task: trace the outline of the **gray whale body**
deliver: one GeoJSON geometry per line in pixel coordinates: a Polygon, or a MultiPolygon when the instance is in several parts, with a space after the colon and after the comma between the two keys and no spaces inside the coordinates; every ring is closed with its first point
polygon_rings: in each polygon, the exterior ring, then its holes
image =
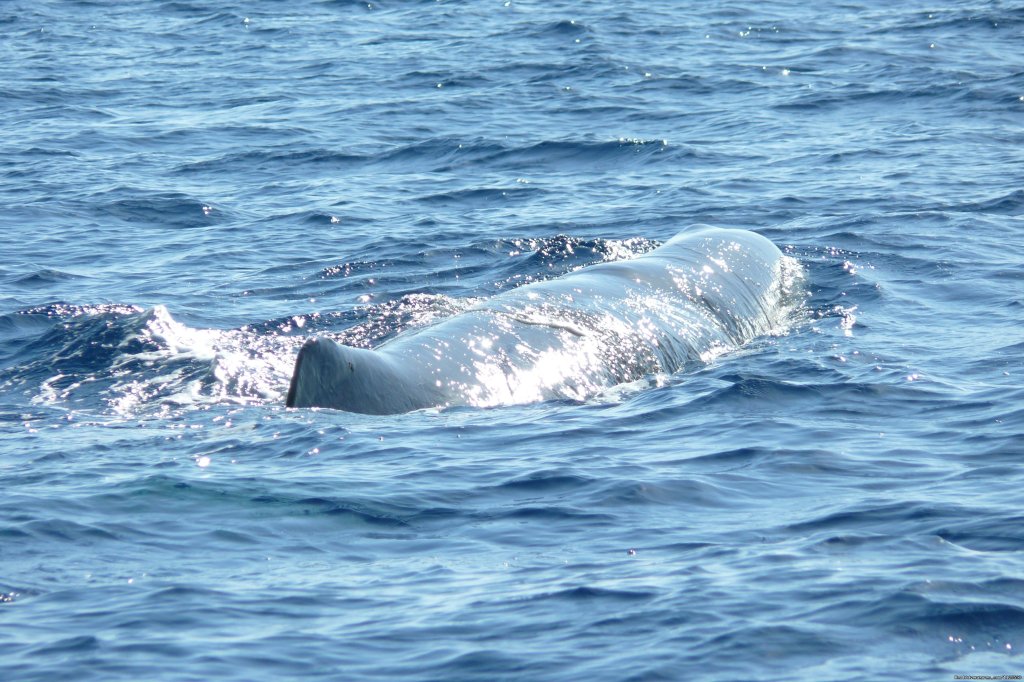
{"type": "Polygon", "coordinates": [[[299,352],[287,397],[288,407],[323,407],[368,414],[394,414],[432,407],[509,405],[554,399],[585,400],[611,386],[706,363],[717,356],[777,327],[783,315],[787,259],[768,239],[749,231],[707,228],[678,235],[655,250],[631,259],[594,264],[555,279],[529,284],[503,293],[434,324],[406,332],[372,350],[344,346],[324,337],[308,339],[299,352]]]}

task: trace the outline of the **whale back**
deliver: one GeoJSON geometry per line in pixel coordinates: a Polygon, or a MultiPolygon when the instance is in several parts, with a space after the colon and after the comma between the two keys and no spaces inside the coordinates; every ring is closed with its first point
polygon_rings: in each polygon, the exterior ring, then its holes
{"type": "Polygon", "coordinates": [[[654,250],[631,259],[591,265],[559,278],[525,285],[482,302],[453,317],[395,337],[374,350],[350,348],[322,338],[309,339],[300,351],[286,404],[293,407],[320,406],[373,414],[397,413],[435,406],[460,405],[486,406],[554,399],[584,400],[609,387],[657,373],[671,373],[704,362],[778,326],[782,296],[782,254],[768,239],[748,231],[711,228],[679,235],[654,250]]]}

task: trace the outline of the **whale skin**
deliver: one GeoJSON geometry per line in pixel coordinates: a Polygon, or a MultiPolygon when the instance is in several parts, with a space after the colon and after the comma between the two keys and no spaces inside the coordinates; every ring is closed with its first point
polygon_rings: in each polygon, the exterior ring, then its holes
{"type": "Polygon", "coordinates": [[[528,284],[502,293],[431,325],[405,332],[371,350],[345,346],[325,337],[308,338],[299,352],[287,397],[288,407],[321,407],[367,414],[395,414],[431,407],[512,405],[547,400],[584,401],[616,385],[704,365],[722,353],[779,328],[785,313],[787,271],[797,266],[766,238],[746,230],[703,228],[679,234],[656,249],[633,258],[589,265],[558,278],[528,284]]]}

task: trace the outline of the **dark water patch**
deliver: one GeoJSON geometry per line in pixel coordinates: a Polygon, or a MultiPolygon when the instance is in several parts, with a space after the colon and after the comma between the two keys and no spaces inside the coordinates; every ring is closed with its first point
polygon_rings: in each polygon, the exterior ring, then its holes
{"type": "Polygon", "coordinates": [[[890,539],[884,536],[868,533],[847,533],[839,535],[831,536],[816,542],[817,546],[826,551],[845,553],[864,548],[870,548],[889,543],[890,539]]]}
{"type": "Polygon", "coordinates": [[[693,75],[684,74],[675,76],[659,75],[647,76],[645,73],[643,79],[627,86],[637,92],[673,96],[683,95],[692,96],[704,96],[716,93],[721,86],[708,79],[693,75]]]}
{"type": "Polygon", "coordinates": [[[16,286],[35,287],[46,287],[59,283],[83,278],[86,275],[82,275],[64,271],[44,268],[30,273],[19,276],[10,281],[16,286]]]}
{"type": "Polygon", "coordinates": [[[29,531],[18,528],[7,527],[0,529],[0,537],[15,540],[19,540],[32,537],[29,531]]]}
{"type": "Polygon", "coordinates": [[[283,220],[291,220],[298,219],[301,223],[309,225],[336,225],[344,221],[345,225],[350,227],[356,225],[366,225],[371,224],[376,220],[368,216],[355,215],[347,211],[339,211],[336,213],[328,213],[321,211],[304,211],[300,213],[274,217],[273,221],[283,220]],[[339,216],[339,213],[343,215],[343,217],[339,216]]]}
{"type": "Polygon", "coordinates": [[[110,364],[112,360],[119,352],[118,347],[126,341],[135,330],[146,322],[146,313],[140,309],[132,306],[70,306],[58,303],[43,307],[25,310],[18,313],[37,324],[45,319],[49,324],[47,331],[30,342],[23,352],[30,353],[39,359],[24,366],[18,374],[50,375],[54,372],[74,374],[110,364]]]}
{"type": "Polygon", "coordinates": [[[1008,648],[1005,643],[1016,642],[1024,628],[1024,611],[1021,607],[994,602],[946,602],[903,593],[869,604],[861,614],[846,612],[848,619],[872,623],[887,623],[898,635],[923,637],[947,647],[952,644],[953,651],[962,655],[972,650],[989,649],[1008,656],[1012,651],[1012,645],[1008,648]]]}
{"type": "Polygon", "coordinates": [[[146,600],[157,602],[174,602],[178,603],[197,602],[204,605],[209,604],[213,599],[226,595],[223,591],[212,588],[196,585],[174,585],[165,587],[159,587],[148,591],[145,596],[146,600]]]}
{"type": "MultiPolygon", "coordinates": [[[[90,376],[111,367],[124,351],[138,353],[157,350],[157,345],[146,341],[140,333],[153,319],[152,314],[128,307],[73,308],[67,312],[59,305],[37,313],[30,311],[26,314],[43,315],[60,320],[41,336],[31,341],[21,350],[21,354],[34,358],[10,372],[8,379],[22,384],[27,381],[37,383],[47,382],[50,390],[61,391],[80,384],[90,376]]],[[[106,376],[104,383],[108,386],[114,377],[106,376]]]]}
{"type": "Polygon", "coordinates": [[[55,642],[35,648],[32,652],[33,655],[42,656],[58,656],[71,654],[80,655],[84,653],[95,651],[101,647],[101,640],[95,636],[89,635],[80,635],[61,639],[55,642]]]}
{"type": "Polygon", "coordinates": [[[505,188],[474,188],[454,190],[418,197],[416,201],[430,205],[447,205],[456,206],[463,210],[467,210],[498,205],[510,205],[535,199],[539,195],[547,194],[547,190],[534,187],[507,187],[505,188]]]}
{"type": "Polygon", "coordinates": [[[224,210],[180,192],[159,192],[123,187],[105,193],[106,199],[100,218],[113,218],[136,226],[142,229],[183,229],[204,227],[216,224],[222,219],[224,210]]]}
{"type": "Polygon", "coordinates": [[[36,311],[23,311],[39,319],[51,319],[55,321],[40,336],[24,336],[12,354],[20,362],[0,374],[7,385],[34,393],[48,403],[102,410],[164,409],[160,406],[233,396],[254,398],[271,396],[286,379],[280,374],[301,341],[282,334],[259,336],[248,330],[217,331],[191,328],[178,322],[162,307],[146,310],[128,306],[105,306],[67,307],[60,304],[36,311]]]}
{"type": "Polygon", "coordinates": [[[985,552],[1017,552],[1024,551],[1024,533],[1021,529],[1022,516],[1001,514],[992,516],[988,515],[980,518],[967,516],[954,525],[946,526],[936,529],[935,534],[947,541],[974,551],[985,552]]]}
{"type": "Polygon", "coordinates": [[[390,149],[377,151],[373,157],[374,163],[380,166],[397,170],[409,168],[424,168],[436,172],[440,172],[471,164],[505,149],[504,145],[485,139],[461,140],[457,138],[446,138],[442,137],[400,146],[390,149]]]}
{"type": "Polygon", "coordinates": [[[363,510],[347,502],[341,502],[319,498],[308,498],[295,501],[297,505],[301,506],[304,514],[313,512],[330,516],[350,518],[365,524],[377,526],[398,527],[407,525],[404,521],[386,514],[374,513],[363,510]]]}
{"type": "Polygon", "coordinates": [[[159,10],[170,14],[185,17],[189,19],[197,19],[199,23],[212,22],[219,23],[231,20],[231,23],[239,23],[242,18],[230,12],[218,11],[213,11],[207,6],[198,3],[175,0],[174,1],[158,3],[159,10]]]}
{"type": "Polygon", "coordinates": [[[653,482],[632,482],[624,481],[603,485],[600,490],[594,492],[589,495],[593,508],[613,510],[618,507],[634,508],[638,506],[655,505],[677,508],[681,504],[695,508],[734,508],[740,506],[742,501],[735,491],[722,484],[706,480],[695,480],[688,478],[675,480],[663,479],[653,482]]]}
{"type": "Polygon", "coordinates": [[[1015,342],[997,349],[999,353],[1008,355],[1009,356],[1013,356],[1019,354],[1024,353],[1024,341],[1019,342],[1015,342]]]}
{"type": "Polygon", "coordinates": [[[607,514],[597,513],[580,509],[562,506],[536,506],[520,505],[506,511],[488,513],[484,515],[490,518],[497,518],[505,520],[538,520],[546,522],[569,522],[588,524],[597,524],[613,522],[614,517],[607,514]]]}
{"type": "Polygon", "coordinates": [[[100,527],[78,523],[63,519],[51,519],[31,522],[22,527],[25,532],[38,537],[88,545],[98,541],[112,541],[118,539],[116,535],[100,527]]]}
{"type": "Polygon", "coordinates": [[[457,655],[439,665],[431,666],[431,673],[437,675],[441,678],[466,676],[477,677],[488,677],[496,674],[500,670],[505,675],[526,675],[542,672],[546,666],[538,662],[526,660],[513,656],[497,649],[484,649],[457,655]]]}
{"type": "MultiPolygon", "coordinates": [[[[81,153],[77,151],[69,149],[59,149],[37,146],[24,149],[19,152],[17,156],[27,159],[46,159],[55,157],[60,158],[81,158],[81,153]]],[[[96,112],[103,113],[109,117],[105,112],[96,112]]]]}
{"type": "MultiPolygon", "coordinates": [[[[12,364],[26,345],[43,333],[54,324],[51,312],[44,309],[29,309],[0,315],[0,356],[8,359],[7,361],[12,364]]],[[[0,369],[0,377],[5,373],[0,369]]]]}
{"type": "Polygon", "coordinates": [[[209,532],[209,542],[220,545],[222,544],[249,546],[258,546],[262,544],[262,538],[254,534],[224,529],[215,529],[209,532]]]}
{"type": "Polygon", "coordinates": [[[643,602],[658,598],[659,592],[652,590],[629,590],[602,588],[587,586],[578,586],[531,597],[530,600],[553,601],[565,601],[571,603],[595,601],[610,602],[643,602]]]}
{"type": "Polygon", "coordinates": [[[1024,23],[1024,13],[1017,7],[994,7],[946,8],[940,10],[916,13],[903,16],[907,23],[893,24],[888,23],[874,30],[880,33],[928,33],[933,35],[937,30],[953,35],[980,30],[983,34],[998,29],[1007,29],[1024,23]]]}
{"type": "Polygon", "coordinates": [[[621,138],[607,141],[569,140],[542,141],[531,145],[504,149],[485,158],[485,165],[516,170],[528,176],[540,172],[556,170],[560,172],[586,168],[591,170],[600,169],[626,168],[632,165],[639,166],[657,161],[667,163],[678,162],[694,158],[697,154],[688,148],[671,145],[665,140],[631,139],[621,138]]]}
{"type": "MultiPolygon", "coordinates": [[[[460,90],[465,89],[470,91],[488,86],[493,83],[491,79],[479,73],[464,72],[458,73],[417,70],[403,74],[400,83],[425,90],[429,88],[440,89],[444,88],[451,92],[456,93],[460,90]]],[[[376,44],[371,39],[368,44],[376,44]]]]}
{"type": "Polygon", "coordinates": [[[1024,213],[1024,190],[1016,190],[1004,195],[981,201],[943,206],[941,210],[945,211],[972,214],[995,214],[1013,216],[1018,216],[1024,213]]]}
{"type": "Polygon", "coordinates": [[[821,517],[788,525],[787,532],[800,534],[812,532],[834,532],[840,530],[847,534],[854,531],[881,533],[887,528],[900,528],[920,534],[937,535],[945,523],[963,518],[968,512],[955,507],[919,502],[905,502],[900,504],[860,505],[856,508],[833,512],[821,517]]]}
{"type": "Polygon", "coordinates": [[[744,468],[755,465],[762,460],[780,456],[777,448],[765,446],[766,447],[746,447],[701,454],[686,459],[687,468],[702,469],[707,466],[716,469],[724,467],[729,469],[744,468]]]}
{"type": "MultiPolygon", "coordinates": [[[[664,551],[670,555],[677,554],[686,554],[694,552],[698,552],[715,547],[711,543],[701,542],[671,542],[667,544],[659,544],[648,548],[653,551],[664,551]]],[[[638,553],[642,551],[646,552],[646,548],[640,548],[636,550],[638,553]]]]}
{"type": "Polygon", "coordinates": [[[274,174],[287,172],[294,173],[303,169],[344,170],[359,164],[365,164],[369,159],[365,155],[320,148],[311,148],[295,149],[292,144],[282,148],[256,149],[188,163],[175,169],[180,173],[261,173],[274,174]]]}
{"type": "Polygon", "coordinates": [[[793,98],[774,105],[775,109],[782,112],[793,111],[809,112],[832,111],[838,108],[855,106],[870,111],[879,111],[915,104],[919,106],[946,104],[969,97],[969,89],[950,83],[941,87],[932,86],[915,90],[902,88],[896,85],[870,87],[858,84],[852,84],[839,91],[817,92],[802,92],[795,94],[793,98]]]}
{"type": "Polygon", "coordinates": [[[527,475],[503,482],[494,486],[494,492],[515,494],[544,493],[555,491],[575,491],[585,488],[594,482],[587,477],[554,471],[541,471],[531,473],[527,475]]]}
{"type": "Polygon", "coordinates": [[[810,660],[825,656],[836,656],[845,651],[844,642],[814,629],[783,624],[784,625],[753,625],[742,627],[709,639],[701,644],[701,650],[704,656],[710,655],[727,660],[734,657],[756,656],[759,661],[777,660],[784,655],[788,658],[810,660]]]}
{"type": "Polygon", "coordinates": [[[578,37],[592,32],[590,28],[584,23],[576,20],[562,20],[538,26],[529,26],[531,34],[542,36],[567,36],[578,37]]]}
{"type": "Polygon", "coordinates": [[[735,410],[750,409],[756,414],[770,415],[804,408],[830,410],[837,415],[874,414],[876,404],[899,400],[908,405],[928,406],[944,400],[943,394],[912,386],[875,382],[860,382],[844,379],[841,383],[791,382],[768,377],[744,376],[727,376],[720,379],[729,383],[695,399],[687,405],[689,409],[735,410]]]}

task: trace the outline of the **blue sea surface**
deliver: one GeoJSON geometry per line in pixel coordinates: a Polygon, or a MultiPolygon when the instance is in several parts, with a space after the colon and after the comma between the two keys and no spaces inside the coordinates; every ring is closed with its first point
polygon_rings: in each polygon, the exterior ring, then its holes
{"type": "Polygon", "coordinates": [[[1021,1],[631,2],[545,0],[299,0],[287,3],[6,0],[0,17],[0,680],[953,680],[955,675],[1024,675],[1024,22],[1021,1]],[[785,327],[701,366],[614,389],[591,399],[371,416],[283,405],[298,347],[314,334],[369,348],[513,287],[643,252],[699,225],[750,229],[768,237],[802,265],[801,300],[785,327]]]}

